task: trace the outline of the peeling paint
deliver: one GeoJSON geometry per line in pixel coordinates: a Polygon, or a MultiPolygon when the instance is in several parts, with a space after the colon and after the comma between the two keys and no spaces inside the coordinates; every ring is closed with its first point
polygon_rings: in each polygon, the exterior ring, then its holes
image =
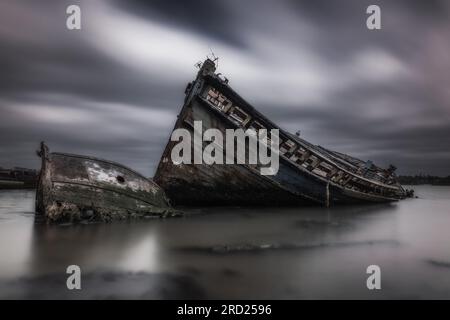
{"type": "Polygon", "coordinates": [[[181,212],[172,209],[163,190],[156,185],[153,181],[122,165],[109,161],[86,156],[58,153],[49,153],[47,148],[43,143],[39,154],[42,159],[42,163],[36,198],[36,210],[48,223],[60,222],[109,221],[148,217],[161,217],[180,216],[181,212]]]}

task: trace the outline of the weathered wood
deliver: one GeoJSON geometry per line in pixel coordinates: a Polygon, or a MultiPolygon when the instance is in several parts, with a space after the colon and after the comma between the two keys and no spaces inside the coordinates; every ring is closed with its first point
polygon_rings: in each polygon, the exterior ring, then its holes
{"type": "Polygon", "coordinates": [[[171,160],[171,151],[176,143],[169,140],[160,161],[154,179],[166,192],[174,204],[189,205],[195,204],[216,205],[236,205],[249,204],[256,205],[320,204],[325,206],[340,203],[396,201],[405,197],[407,193],[398,182],[392,168],[382,169],[353,157],[314,145],[281,129],[275,124],[260,113],[233,90],[228,83],[215,74],[215,63],[208,58],[203,64],[195,80],[188,85],[185,100],[174,129],[185,128],[192,134],[194,121],[201,121],[205,129],[214,128],[224,133],[226,129],[251,128],[280,129],[280,168],[275,176],[261,176],[254,165],[248,164],[174,164],[171,160]],[[320,168],[321,166],[330,172],[329,176],[320,168]]]}
{"type": "Polygon", "coordinates": [[[125,166],[109,161],[86,156],[58,153],[49,153],[47,146],[41,142],[41,148],[38,153],[42,160],[41,170],[36,197],[36,210],[48,222],[79,222],[84,220],[93,221],[107,221],[143,217],[161,217],[177,215],[178,213],[171,208],[164,192],[157,184],[125,166]]]}

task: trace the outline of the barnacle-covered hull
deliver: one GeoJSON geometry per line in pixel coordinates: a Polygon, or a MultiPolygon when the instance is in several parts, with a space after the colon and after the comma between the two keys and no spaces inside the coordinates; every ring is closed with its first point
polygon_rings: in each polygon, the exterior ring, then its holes
{"type": "Polygon", "coordinates": [[[279,129],[280,143],[279,170],[275,175],[261,175],[258,165],[244,164],[178,164],[171,161],[171,152],[177,142],[169,141],[161,158],[154,179],[165,191],[174,205],[270,205],[313,204],[328,205],[342,203],[394,201],[406,197],[406,192],[398,182],[392,168],[384,170],[370,163],[311,144],[304,140],[281,129],[255,109],[230,88],[227,81],[215,74],[215,64],[210,60],[206,60],[200,70],[196,79],[188,85],[184,104],[176,122],[174,129],[184,128],[194,135],[194,121],[202,121],[203,131],[212,128],[219,130],[225,135],[225,129],[279,129]]]}
{"type": "Polygon", "coordinates": [[[61,153],[49,153],[46,145],[42,143],[38,153],[42,160],[41,168],[36,196],[36,209],[38,216],[49,222],[110,221],[141,217],[163,217],[177,214],[171,208],[162,189],[153,182],[125,166],[109,161],[91,157],[61,153]]]}

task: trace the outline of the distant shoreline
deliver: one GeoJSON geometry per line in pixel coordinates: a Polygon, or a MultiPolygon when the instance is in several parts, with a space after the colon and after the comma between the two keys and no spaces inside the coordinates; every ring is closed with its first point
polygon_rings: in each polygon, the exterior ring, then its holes
{"type": "Polygon", "coordinates": [[[19,167],[10,168],[10,169],[0,167],[0,190],[5,189],[11,190],[18,189],[32,189],[36,187],[38,179],[39,172],[37,170],[19,167]]]}
{"type": "Polygon", "coordinates": [[[423,185],[444,186],[450,186],[450,176],[445,177],[417,175],[415,176],[400,176],[398,177],[399,181],[402,185],[423,185]]]}
{"type": "Polygon", "coordinates": [[[0,180],[0,190],[17,190],[24,189],[22,190],[30,189],[34,189],[36,188],[36,184],[34,181],[30,183],[31,182],[18,181],[0,180]]]}
{"type": "MultiPolygon", "coordinates": [[[[0,190],[34,189],[36,188],[38,177],[38,171],[29,169],[4,169],[0,168],[0,190]]],[[[403,185],[422,185],[445,186],[450,186],[450,176],[444,177],[425,175],[415,175],[413,176],[405,175],[398,176],[398,181],[403,185]]]]}
{"type": "MultiPolygon", "coordinates": [[[[21,183],[15,184],[7,183],[3,183],[3,181],[0,181],[0,191],[13,190],[31,190],[36,189],[36,185],[23,184],[21,183]]],[[[441,186],[450,186],[450,183],[427,183],[425,182],[421,183],[414,181],[409,181],[407,182],[401,182],[402,185],[407,186],[418,186],[422,185],[441,186]]]]}

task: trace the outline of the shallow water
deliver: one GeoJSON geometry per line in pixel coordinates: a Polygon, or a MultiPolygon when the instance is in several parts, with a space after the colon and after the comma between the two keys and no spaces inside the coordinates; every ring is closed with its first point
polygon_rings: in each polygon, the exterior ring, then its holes
{"type": "Polygon", "coordinates": [[[450,299],[450,187],[420,186],[415,188],[418,199],[409,199],[394,204],[324,208],[240,208],[188,209],[186,217],[181,218],[88,225],[49,226],[34,223],[34,191],[0,191],[0,298],[146,298],[192,298],[315,299],[374,299],[387,298],[450,299]],[[82,271],[81,290],[70,291],[66,287],[66,267],[73,264],[79,265],[82,271]],[[377,264],[381,269],[381,290],[368,290],[366,286],[366,267],[377,264]]]}

